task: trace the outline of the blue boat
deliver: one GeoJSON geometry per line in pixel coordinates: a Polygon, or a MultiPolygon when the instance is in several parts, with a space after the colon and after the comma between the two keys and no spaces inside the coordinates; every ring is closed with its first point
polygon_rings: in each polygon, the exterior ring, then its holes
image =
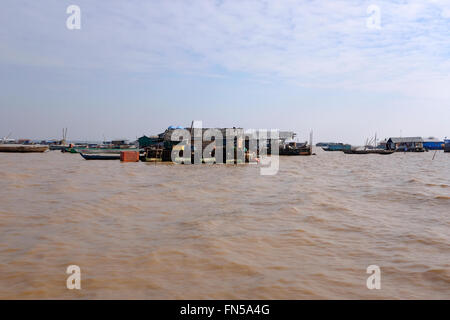
{"type": "Polygon", "coordinates": [[[423,142],[423,148],[427,150],[443,150],[444,148],[444,141],[438,139],[433,137],[429,137],[431,138],[425,138],[423,142]]]}
{"type": "Polygon", "coordinates": [[[326,146],[322,147],[323,150],[328,151],[340,151],[351,150],[351,146],[350,144],[336,143],[330,143],[326,146]]]}
{"type": "Polygon", "coordinates": [[[446,152],[450,153],[450,139],[446,139],[445,141],[444,139],[444,152],[446,152]]]}

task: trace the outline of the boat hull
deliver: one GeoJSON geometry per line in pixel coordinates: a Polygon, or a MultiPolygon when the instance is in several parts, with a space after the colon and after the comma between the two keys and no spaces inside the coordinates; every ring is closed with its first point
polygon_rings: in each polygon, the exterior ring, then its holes
{"type": "Polygon", "coordinates": [[[326,151],[331,152],[335,151],[339,151],[350,150],[351,149],[351,145],[345,144],[347,145],[342,144],[339,144],[335,145],[330,145],[322,147],[323,150],[326,151]]]}
{"type": "Polygon", "coordinates": [[[387,155],[392,154],[395,152],[391,150],[375,149],[367,149],[365,150],[344,150],[342,151],[346,154],[374,154],[387,155]]]}
{"type": "Polygon", "coordinates": [[[81,156],[86,160],[120,160],[120,154],[88,154],[80,153],[81,156]]]}
{"type": "Polygon", "coordinates": [[[342,151],[346,154],[368,154],[370,153],[366,150],[344,150],[342,151]]]}
{"type": "Polygon", "coordinates": [[[49,145],[49,150],[54,151],[60,151],[66,148],[68,148],[68,146],[64,145],[49,145]]]}
{"type": "Polygon", "coordinates": [[[93,149],[85,148],[75,148],[77,147],[73,148],[78,152],[80,153],[87,154],[119,154],[119,156],[121,152],[128,151],[139,151],[139,149],[137,148],[126,148],[121,149],[117,148],[118,149],[112,149],[92,148],[93,149]]]}
{"type": "Polygon", "coordinates": [[[44,145],[0,145],[0,152],[21,153],[40,153],[45,152],[49,150],[48,146],[44,145]]]}
{"type": "Polygon", "coordinates": [[[279,155],[282,156],[305,156],[312,155],[312,148],[309,146],[305,144],[301,144],[299,145],[279,147],[279,155]]]}
{"type": "Polygon", "coordinates": [[[391,150],[375,149],[371,149],[373,150],[366,150],[371,154],[376,154],[387,155],[392,154],[395,152],[391,150]]]}

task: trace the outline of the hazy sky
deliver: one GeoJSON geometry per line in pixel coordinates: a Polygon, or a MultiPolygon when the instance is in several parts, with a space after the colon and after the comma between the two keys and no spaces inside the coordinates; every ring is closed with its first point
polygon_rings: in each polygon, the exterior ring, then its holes
{"type": "Polygon", "coordinates": [[[450,0],[356,1],[236,1],[169,1],[19,0],[2,0],[0,14],[0,138],[12,132],[13,138],[60,138],[62,127],[68,127],[68,139],[135,138],[142,135],[160,132],[170,125],[189,125],[192,120],[202,120],[205,127],[238,126],[246,128],[277,128],[297,131],[302,139],[307,139],[310,128],[314,130],[315,141],[343,141],[358,144],[376,132],[379,137],[396,136],[450,136],[450,0]],[[73,3],[81,8],[81,30],[68,30],[66,8],[73,3]],[[375,4],[380,10],[380,28],[368,27],[367,19],[375,14],[367,8],[375,4]]]}

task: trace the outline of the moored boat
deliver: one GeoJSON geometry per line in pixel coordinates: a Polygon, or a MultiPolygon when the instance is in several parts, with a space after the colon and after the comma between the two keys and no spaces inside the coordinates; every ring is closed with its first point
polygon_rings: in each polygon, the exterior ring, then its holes
{"type": "MultiPolygon", "coordinates": [[[[310,135],[309,145],[307,141],[305,142],[287,142],[286,139],[281,139],[281,142],[279,146],[279,155],[300,156],[308,156],[313,155],[312,150],[313,137],[313,133],[311,130],[310,135]]],[[[295,138],[295,133],[291,133],[291,139],[295,138]]]]}
{"type": "Polygon", "coordinates": [[[64,149],[68,148],[68,145],[59,145],[53,144],[55,145],[49,145],[49,150],[54,151],[59,150],[57,151],[62,151],[64,149]]]}
{"type": "Polygon", "coordinates": [[[86,160],[120,160],[120,154],[90,154],[80,153],[81,156],[86,160]]]}
{"type": "Polygon", "coordinates": [[[139,149],[137,148],[121,148],[123,149],[115,148],[78,148],[74,148],[77,152],[85,154],[119,154],[124,151],[139,151],[139,149]]]}
{"type": "Polygon", "coordinates": [[[303,143],[291,142],[280,146],[279,151],[279,155],[311,155],[312,151],[311,146],[307,144],[307,142],[303,143]]]}
{"type": "Polygon", "coordinates": [[[393,154],[394,152],[393,150],[377,149],[369,149],[367,150],[369,154],[377,154],[386,155],[393,154]]]}
{"type": "Polygon", "coordinates": [[[31,145],[13,144],[0,144],[0,152],[24,153],[41,153],[46,151],[50,148],[46,145],[37,145],[29,144],[31,145]]]}
{"type": "Polygon", "coordinates": [[[396,151],[393,150],[385,149],[381,147],[377,144],[377,136],[376,133],[374,137],[370,139],[366,139],[366,142],[364,146],[354,147],[350,147],[349,149],[343,150],[344,153],[349,154],[376,154],[387,155],[392,154],[396,151]]]}
{"type": "Polygon", "coordinates": [[[76,148],[72,147],[74,146],[69,146],[67,147],[63,147],[61,150],[61,152],[66,153],[66,152],[69,153],[79,153],[76,148]]]}
{"type": "Polygon", "coordinates": [[[351,149],[351,145],[350,144],[336,143],[330,143],[325,146],[322,146],[322,149],[325,151],[340,151],[349,150],[351,149]]]}
{"type": "Polygon", "coordinates": [[[376,154],[387,155],[392,154],[395,152],[391,150],[377,149],[351,149],[349,150],[344,150],[342,151],[346,154],[376,154]]]}
{"type": "Polygon", "coordinates": [[[369,154],[369,151],[368,150],[360,149],[351,149],[347,150],[343,150],[344,153],[347,154],[369,154]]]}

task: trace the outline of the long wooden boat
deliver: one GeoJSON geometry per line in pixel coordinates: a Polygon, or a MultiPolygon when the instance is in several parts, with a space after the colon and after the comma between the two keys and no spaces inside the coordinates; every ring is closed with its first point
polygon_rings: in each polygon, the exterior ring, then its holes
{"type": "Polygon", "coordinates": [[[379,149],[369,149],[367,150],[369,154],[376,154],[387,155],[392,154],[396,151],[391,150],[379,149]]]}
{"type": "Polygon", "coordinates": [[[80,153],[81,156],[86,160],[120,160],[120,154],[90,154],[80,153]]]}
{"type": "Polygon", "coordinates": [[[346,154],[369,154],[368,150],[359,150],[351,149],[349,150],[344,150],[342,151],[346,154]]]}
{"type": "Polygon", "coordinates": [[[123,149],[115,148],[107,148],[109,149],[103,148],[78,148],[74,148],[77,152],[85,154],[119,154],[119,156],[122,151],[139,151],[139,149],[137,148],[121,148],[123,149]]]}
{"type": "Polygon", "coordinates": [[[10,144],[0,144],[0,152],[4,152],[23,153],[41,153],[46,151],[50,148],[46,145],[30,145],[10,144]]]}
{"type": "Polygon", "coordinates": [[[387,155],[392,154],[395,152],[391,150],[377,149],[352,149],[350,150],[344,150],[342,151],[346,154],[376,154],[387,155]]]}

